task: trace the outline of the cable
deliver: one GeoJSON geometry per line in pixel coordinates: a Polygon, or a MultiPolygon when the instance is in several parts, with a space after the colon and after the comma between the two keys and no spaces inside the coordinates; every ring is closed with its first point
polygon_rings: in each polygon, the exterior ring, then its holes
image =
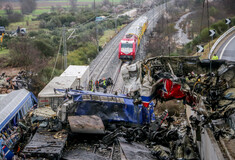
{"type": "Polygon", "coordinates": [[[57,55],[55,63],[53,69],[50,80],[52,79],[56,66],[59,55],[62,43],[62,37],[61,35],[60,43],[57,55]]]}

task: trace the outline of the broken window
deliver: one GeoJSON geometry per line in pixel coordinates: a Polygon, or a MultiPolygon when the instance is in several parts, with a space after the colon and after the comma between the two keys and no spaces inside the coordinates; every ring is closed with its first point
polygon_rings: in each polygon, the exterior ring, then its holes
{"type": "Polygon", "coordinates": [[[100,97],[96,95],[91,95],[93,101],[100,101],[100,97]]]}
{"type": "Polygon", "coordinates": [[[104,96],[100,96],[102,102],[103,101],[108,101],[108,97],[104,96]]]}
{"type": "Polygon", "coordinates": [[[91,99],[90,95],[82,95],[82,99],[85,101],[86,100],[91,100],[91,99]]]}

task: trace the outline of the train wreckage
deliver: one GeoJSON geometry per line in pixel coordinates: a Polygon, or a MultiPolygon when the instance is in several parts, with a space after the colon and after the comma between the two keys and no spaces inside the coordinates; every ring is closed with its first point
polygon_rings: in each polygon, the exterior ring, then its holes
{"type": "Polygon", "coordinates": [[[64,100],[58,107],[39,107],[25,116],[24,120],[21,121],[21,130],[27,131],[27,135],[15,145],[19,147],[11,148],[17,158],[28,158],[69,159],[171,159],[235,159],[235,153],[234,149],[235,111],[235,63],[221,60],[215,61],[204,60],[200,61],[198,57],[155,57],[129,65],[124,64],[121,69],[125,90],[128,96],[124,95],[117,95],[78,90],[62,89],[54,89],[54,94],[64,94],[64,100]],[[168,104],[164,101],[172,101],[173,105],[168,104]]]}

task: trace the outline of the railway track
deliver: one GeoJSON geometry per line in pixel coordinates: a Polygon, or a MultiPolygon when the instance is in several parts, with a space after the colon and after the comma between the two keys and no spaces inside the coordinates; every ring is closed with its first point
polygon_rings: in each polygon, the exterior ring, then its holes
{"type": "MultiPolygon", "coordinates": [[[[99,54],[92,62],[90,65],[90,81],[91,79],[94,81],[102,78],[106,78],[111,77],[113,80],[114,84],[109,90],[108,88],[109,93],[112,93],[116,91],[115,88],[119,88],[119,90],[124,90],[124,88],[122,84],[118,84],[117,85],[120,74],[120,70],[122,63],[118,58],[118,49],[119,43],[122,38],[135,20],[129,24],[120,31],[99,54]]],[[[165,9],[165,5],[163,3],[162,5],[155,7],[152,9],[148,11],[143,14],[149,18],[149,25],[147,31],[148,33],[152,30],[154,25],[163,13],[165,9]]],[[[142,45],[140,51],[139,49],[139,53],[142,56],[138,56],[137,60],[142,60],[145,56],[143,46],[145,45],[142,45]]],[[[172,3],[173,1],[169,2],[167,3],[172,3]]],[[[146,34],[145,37],[147,37],[146,34]]]]}
{"type": "Polygon", "coordinates": [[[100,78],[101,78],[102,73],[103,73],[105,68],[110,62],[115,55],[117,58],[117,52],[119,43],[121,39],[124,35],[133,22],[129,24],[123,29],[109,42],[108,46],[106,46],[92,62],[90,65],[90,79],[96,80],[100,78]]]}

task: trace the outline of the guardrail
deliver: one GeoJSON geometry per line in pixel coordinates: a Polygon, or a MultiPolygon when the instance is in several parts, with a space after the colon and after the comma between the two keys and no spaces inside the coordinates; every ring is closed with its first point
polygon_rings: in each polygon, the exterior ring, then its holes
{"type": "Polygon", "coordinates": [[[220,42],[222,40],[229,34],[235,30],[235,26],[232,27],[228,30],[222,35],[221,35],[213,45],[208,56],[208,59],[210,59],[212,55],[213,52],[217,46],[220,42]]]}

